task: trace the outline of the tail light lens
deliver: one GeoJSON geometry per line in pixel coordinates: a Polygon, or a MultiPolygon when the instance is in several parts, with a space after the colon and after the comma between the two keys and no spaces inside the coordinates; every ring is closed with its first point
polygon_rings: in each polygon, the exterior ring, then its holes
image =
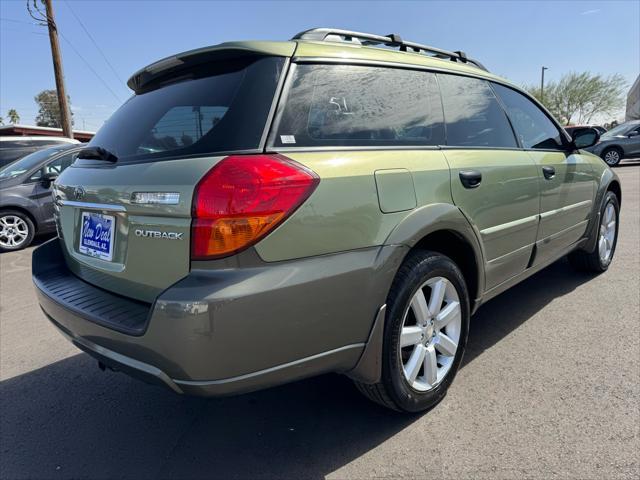
{"type": "Polygon", "coordinates": [[[224,158],[203,177],[197,186],[194,194],[192,232],[192,259],[199,260],[218,258],[234,254],[256,243],[292,214],[311,194],[319,182],[317,175],[299,164],[281,155],[237,155],[224,158]]]}

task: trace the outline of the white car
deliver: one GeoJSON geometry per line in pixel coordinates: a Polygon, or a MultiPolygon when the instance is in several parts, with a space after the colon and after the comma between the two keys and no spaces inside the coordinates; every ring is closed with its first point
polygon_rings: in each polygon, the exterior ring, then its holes
{"type": "Polygon", "coordinates": [[[81,143],[77,140],[65,137],[51,136],[0,136],[0,167],[8,164],[28,154],[49,146],[61,144],[76,144],[81,143]]]}

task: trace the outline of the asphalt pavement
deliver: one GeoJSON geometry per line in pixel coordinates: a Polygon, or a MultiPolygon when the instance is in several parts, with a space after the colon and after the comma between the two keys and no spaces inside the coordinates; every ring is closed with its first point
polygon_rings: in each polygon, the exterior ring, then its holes
{"type": "Polygon", "coordinates": [[[239,397],[204,399],[183,397],[117,373],[99,371],[96,362],[70,345],[47,321],[38,307],[30,278],[30,251],[0,254],[0,477],[4,479],[121,478],[139,479],[150,478],[297,479],[314,478],[355,479],[372,478],[573,478],[578,479],[640,478],[640,162],[629,162],[616,169],[623,182],[622,215],[617,254],[609,271],[599,276],[576,273],[563,259],[486,304],[473,318],[465,362],[446,398],[428,414],[402,415],[367,402],[344,376],[328,375],[239,397]]]}

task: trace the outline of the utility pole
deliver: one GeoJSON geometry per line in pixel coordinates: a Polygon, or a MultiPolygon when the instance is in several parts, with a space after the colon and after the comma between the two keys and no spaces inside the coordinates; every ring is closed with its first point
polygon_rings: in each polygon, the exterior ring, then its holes
{"type": "Polygon", "coordinates": [[[543,103],[544,95],[544,78],[545,70],[549,69],[548,68],[544,66],[542,66],[541,73],[541,85],[540,98],[540,102],[543,103]]]}
{"type": "Polygon", "coordinates": [[[46,18],[49,34],[53,61],[55,80],[57,92],[61,124],[64,136],[73,138],[71,119],[66,91],[64,82],[64,78],[61,55],[59,44],[57,27],[55,23],[52,0],[43,0],[46,8],[46,18]]]}

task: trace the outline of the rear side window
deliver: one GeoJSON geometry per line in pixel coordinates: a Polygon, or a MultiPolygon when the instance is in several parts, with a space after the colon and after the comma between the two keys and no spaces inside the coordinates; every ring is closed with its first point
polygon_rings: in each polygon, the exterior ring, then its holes
{"type": "Polygon", "coordinates": [[[441,102],[434,73],[420,71],[349,65],[304,65],[296,66],[290,89],[274,141],[275,146],[403,146],[439,145],[444,143],[444,131],[441,102]]]}
{"type": "Polygon", "coordinates": [[[467,77],[444,74],[438,74],[438,79],[442,94],[446,126],[447,146],[489,147],[516,148],[517,144],[512,130],[504,111],[497,100],[489,84],[483,80],[467,77]]]}
{"type": "Polygon", "coordinates": [[[493,84],[493,87],[505,106],[510,119],[521,143],[524,148],[533,149],[551,149],[558,150],[563,149],[563,146],[560,132],[553,123],[544,113],[541,109],[523,95],[510,88],[497,84],[493,84]]]}
{"type": "Polygon", "coordinates": [[[133,96],[108,120],[88,145],[104,148],[117,156],[120,161],[157,160],[254,149],[259,147],[284,61],[281,57],[264,57],[259,59],[230,60],[205,65],[185,73],[181,71],[179,79],[171,78],[165,79],[144,92],[133,96]]]}

